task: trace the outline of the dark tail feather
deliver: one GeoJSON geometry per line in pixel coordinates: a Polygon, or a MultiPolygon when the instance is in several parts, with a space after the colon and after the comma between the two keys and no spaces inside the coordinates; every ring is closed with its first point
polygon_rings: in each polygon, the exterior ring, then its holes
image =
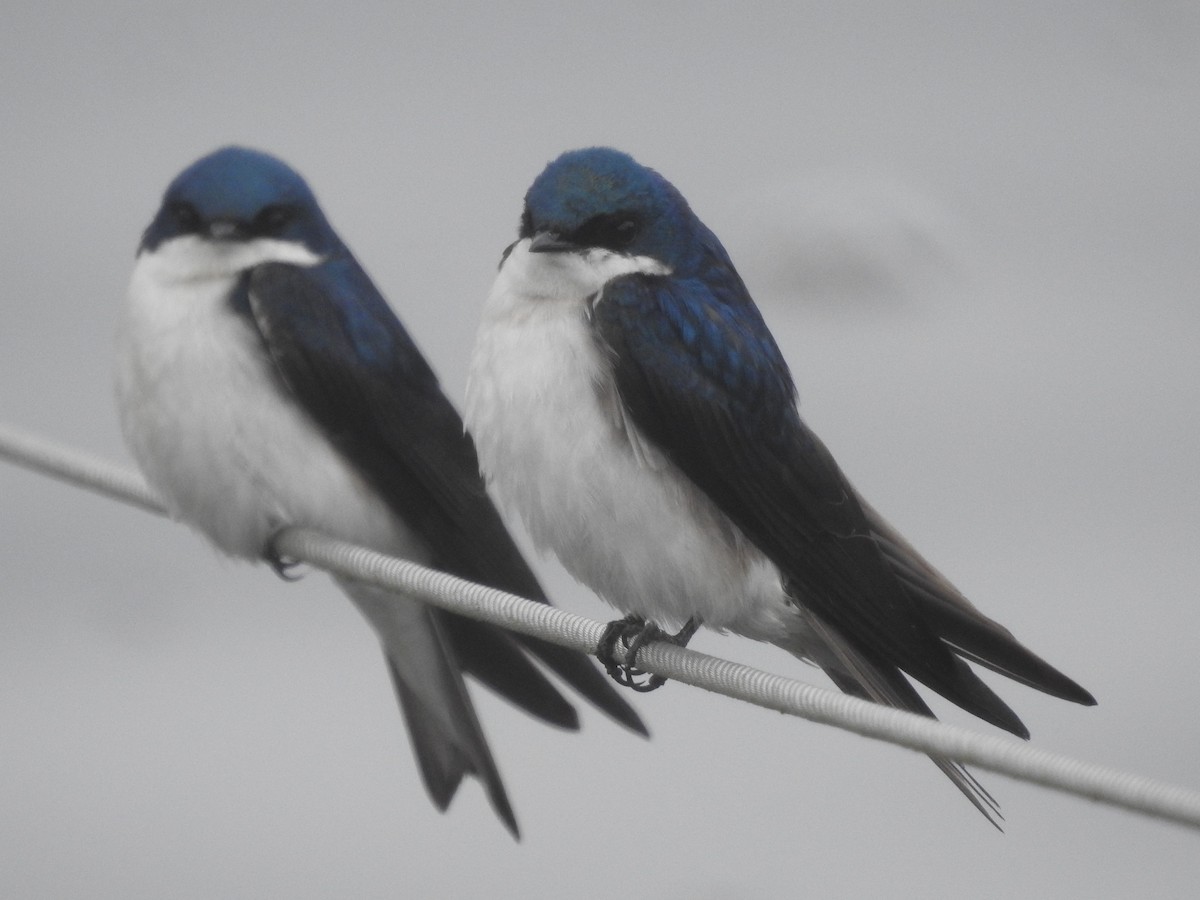
{"type": "Polygon", "coordinates": [[[989,687],[979,677],[962,659],[950,653],[954,678],[927,685],[958,706],[985,721],[1022,739],[1028,739],[1030,735],[1028,729],[1014,711],[989,687]]]}
{"type": "MultiPolygon", "coordinates": [[[[814,629],[824,644],[824,652],[816,661],[839,689],[848,694],[883,705],[935,718],[931,710],[900,671],[893,667],[880,667],[873,664],[833,629],[813,619],[814,629]]],[[[947,758],[931,754],[930,758],[986,819],[999,830],[1003,830],[1000,823],[1003,819],[998,802],[963,765],[947,758]]],[[[813,657],[812,647],[792,648],[799,655],[813,657]]]]}
{"type": "Polygon", "coordinates": [[[944,640],[963,656],[1013,680],[1058,698],[1088,706],[1096,705],[1095,698],[1088,691],[1017,641],[1007,629],[982,615],[974,614],[930,591],[920,582],[913,582],[901,575],[903,582],[925,617],[944,640]]]}
{"type": "MultiPolygon", "coordinates": [[[[596,707],[617,722],[639,735],[649,736],[648,730],[632,706],[620,695],[611,682],[586,655],[530,636],[507,632],[490,625],[476,623],[465,627],[455,626],[455,643],[460,640],[477,648],[496,648],[502,639],[512,647],[514,641],[537,658],[596,707]]],[[[503,555],[486,575],[473,571],[464,571],[446,561],[444,569],[465,578],[505,590],[535,602],[552,605],[534,575],[513,545],[510,554],[503,555]]],[[[537,717],[568,727],[577,727],[577,718],[573,726],[546,717],[541,710],[527,706],[519,699],[529,685],[529,680],[521,676],[521,684],[511,686],[514,692],[504,686],[508,681],[502,672],[492,672],[487,675],[472,668],[471,673],[537,717]]],[[[460,659],[486,657],[491,650],[478,650],[472,654],[460,653],[460,659]]]]}
{"type": "MultiPolygon", "coordinates": [[[[637,734],[649,736],[648,730],[634,709],[617,691],[592,660],[583,654],[533,637],[508,632],[494,626],[451,614],[444,614],[443,619],[449,637],[466,671],[529,713],[551,724],[574,730],[579,727],[578,714],[536,667],[530,663],[524,651],[532,654],[602,712],[637,734]]],[[[539,589],[532,599],[536,602],[549,603],[539,589]]]]}
{"type": "Polygon", "coordinates": [[[374,628],[384,648],[390,674],[424,783],[436,806],[443,811],[454,796],[464,774],[474,774],[482,782],[493,808],[515,838],[520,836],[515,816],[463,679],[463,675],[440,614],[419,602],[352,579],[337,577],[337,581],[374,628]]]}
{"type": "Polygon", "coordinates": [[[1095,705],[1096,701],[1088,691],[1022,645],[1009,630],[982,613],[972,604],[900,534],[860,497],[860,503],[867,517],[876,542],[885,559],[932,630],[962,656],[1028,686],[1059,698],[1085,705],[1095,705]]]}
{"type": "Polygon", "coordinates": [[[616,691],[607,677],[601,673],[591,659],[578,652],[530,636],[516,635],[517,640],[554,672],[594,705],[613,719],[632,731],[645,737],[649,736],[648,730],[634,709],[616,691]]]}
{"type": "Polygon", "coordinates": [[[514,838],[520,839],[519,828],[500,775],[484,739],[481,728],[469,702],[467,707],[473,727],[478,733],[479,743],[471,759],[439,725],[437,716],[430,714],[418,696],[406,685],[397,668],[388,657],[388,668],[416,758],[428,793],[439,811],[444,812],[455,794],[464,774],[472,774],[480,779],[494,809],[514,838]]]}
{"type": "Polygon", "coordinates": [[[523,710],[549,724],[569,730],[579,729],[579,718],[575,709],[529,659],[511,635],[496,627],[449,613],[440,613],[443,626],[463,670],[523,710]]]}

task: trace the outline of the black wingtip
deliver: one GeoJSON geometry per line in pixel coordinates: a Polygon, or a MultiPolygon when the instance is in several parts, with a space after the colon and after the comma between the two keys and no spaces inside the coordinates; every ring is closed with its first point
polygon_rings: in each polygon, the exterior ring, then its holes
{"type": "Polygon", "coordinates": [[[954,670],[958,676],[951,682],[929,686],[965,710],[1023,740],[1030,739],[1030,732],[1018,715],[989,687],[975,673],[967,664],[957,657],[952,656],[954,670]]]}
{"type": "Polygon", "coordinates": [[[1053,696],[1088,707],[1099,705],[1097,701],[1091,693],[1079,685],[1064,676],[1065,685],[1060,685],[1056,691],[1052,692],[1053,696]]]}
{"type": "Polygon", "coordinates": [[[1091,693],[1076,682],[1056,669],[1046,664],[1054,676],[1041,684],[1034,684],[1037,688],[1056,697],[1085,706],[1097,706],[1097,701],[1091,693]]]}
{"type": "Polygon", "coordinates": [[[650,738],[651,734],[648,728],[635,713],[630,710],[632,716],[627,720],[617,719],[633,732],[646,739],[650,738]]]}
{"type": "Polygon", "coordinates": [[[651,734],[648,728],[631,706],[622,701],[618,704],[614,703],[608,706],[597,703],[598,707],[611,718],[635,734],[645,739],[649,739],[651,734]]]}
{"type": "Polygon", "coordinates": [[[437,615],[452,644],[457,661],[463,670],[516,706],[550,725],[573,731],[580,729],[578,712],[527,656],[512,634],[494,626],[471,620],[455,614],[442,612],[437,615]]]}
{"type": "Polygon", "coordinates": [[[521,838],[520,831],[514,812],[503,788],[498,779],[494,781],[490,778],[485,780],[486,790],[491,804],[494,810],[506,827],[515,841],[519,842],[521,838]]]}
{"type": "Polygon", "coordinates": [[[991,622],[983,622],[971,633],[961,630],[943,638],[956,654],[1050,696],[1085,706],[1094,706],[1098,703],[1090,692],[1021,644],[1009,634],[991,626],[991,622]]]}
{"type": "Polygon", "coordinates": [[[536,638],[521,636],[520,641],[547,666],[593,705],[611,718],[631,731],[645,738],[649,738],[650,732],[634,708],[622,698],[596,666],[591,659],[579,653],[536,638]]]}

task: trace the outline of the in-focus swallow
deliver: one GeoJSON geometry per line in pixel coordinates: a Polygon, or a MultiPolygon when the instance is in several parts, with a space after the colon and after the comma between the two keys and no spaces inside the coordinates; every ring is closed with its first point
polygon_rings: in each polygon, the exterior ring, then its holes
{"type": "MultiPolygon", "coordinates": [[[[518,239],[505,253],[483,313],[471,364],[465,413],[486,475],[504,504],[518,512],[538,546],[552,550],[571,573],[628,616],[609,628],[608,653],[624,638],[634,650],[622,657],[627,680],[640,642],[677,628],[683,643],[699,624],[772,643],[820,666],[841,690],[883,704],[932,716],[909,677],[1000,728],[1027,738],[1025,724],[966,664],[972,661],[1057,697],[1087,705],[1095,702],[1088,692],[1020,644],[1009,631],[977,610],[860,496],[798,412],[794,384],[783,356],[722,244],[665,178],[617,150],[594,148],[565,153],[547,166],[526,194],[518,239]]],[[[998,812],[993,800],[961,765],[936,757],[935,762],[990,820],[998,812]]]]}

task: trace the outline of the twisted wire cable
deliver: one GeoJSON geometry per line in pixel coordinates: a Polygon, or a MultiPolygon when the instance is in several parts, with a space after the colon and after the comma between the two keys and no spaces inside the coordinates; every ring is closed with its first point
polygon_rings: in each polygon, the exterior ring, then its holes
{"type": "MultiPolygon", "coordinates": [[[[668,643],[647,643],[638,653],[638,667],[647,672],[770,709],[925,753],[940,756],[1019,780],[1200,830],[1200,792],[1034,747],[1010,737],[990,735],[880,705],[668,643]]],[[[459,614],[550,641],[584,653],[594,653],[605,626],[600,622],[334,539],[313,530],[292,527],[280,533],[274,545],[282,555],[323,570],[389,588],[459,614]]],[[[136,472],[0,423],[0,458],[159,515],[167,514],[164,506],[136,472]]]]}

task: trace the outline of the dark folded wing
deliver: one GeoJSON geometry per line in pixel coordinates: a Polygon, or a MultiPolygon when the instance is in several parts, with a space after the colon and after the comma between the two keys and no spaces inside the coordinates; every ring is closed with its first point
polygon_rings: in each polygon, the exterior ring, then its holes
{"type": "MultiPolygon", "coordinates": [[[[545,595],[509,534],[484,488],[472,440],[415,344],[357,262],[348,253],[311,268],[272,263],[254,269],[247,285],[249,309],[281,380],[330,440],[393,509],[432,549],[434,566],[455,575],[546,603],[545,595]]],[[[586,656],[442,612],[445,631],[463,669],[535,715],[563,727],[577,727],[575,712],[536,668],[526,662],[517,645],[533,653],[603,711],[635,731],[646,733],[641,721],[586,656]]]]}
{"type": "Polygon", "coordinates": [[[897,667],[976,715],[1019,735],[1028,733],[1017,717],[942,640],[941,622],[930,622],[908,586],[898,577],[854,491],[823,444],[799,418],[787,366],[740,280],[727,266],[717,265],[702,280],[631,275],[608,284],[592,309],[595,334],[610,357],[619,395],[634,425],[708,495],[763,553],[781,569],[790,591],[876,668],[897,667]]]}

